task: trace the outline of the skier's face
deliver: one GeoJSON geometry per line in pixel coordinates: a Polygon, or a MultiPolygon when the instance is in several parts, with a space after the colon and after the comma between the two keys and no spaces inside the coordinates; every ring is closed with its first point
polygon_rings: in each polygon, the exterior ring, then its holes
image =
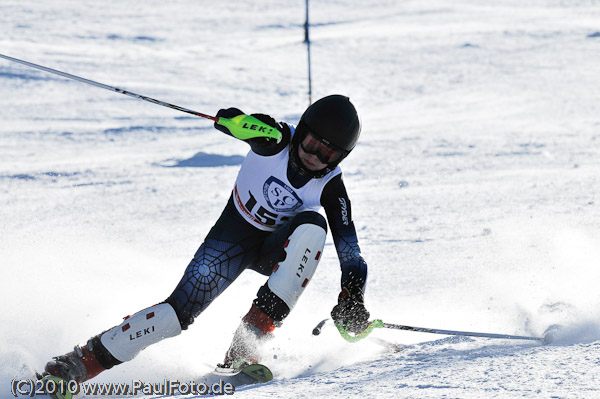
{"type": "Polygon", "coordinates": [[[344,154],[343,150],[337,149],[332,146],[315,134],[309,131],[307,131],[303,139],[298,147],[298,153],[299,157],[306,168],[311,171],[318,171],[323,169],[333,163],[338,163],[343,158],[344,154]]]}
{"type": "Polygon", "coordinates": [[[321,162],[317,155],[306,153],[303,149],[301,145],[298,148],[298,153],[299,157],[303,164],[308,170],[313,171],[318,171],[324,169],[328,165],[321,162]]]}

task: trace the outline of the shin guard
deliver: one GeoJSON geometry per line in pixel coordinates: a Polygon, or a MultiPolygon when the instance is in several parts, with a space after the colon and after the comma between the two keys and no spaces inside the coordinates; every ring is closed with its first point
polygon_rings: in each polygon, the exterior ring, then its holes
{"type": "Polygon", "coordinates": [[[290,310],[293,308],[304,289],[312,277],[318,264],[324,247],[326,236],[326,231],[320,226],[313,224],[302,224],[296,228],[290,236],[285,248],[286,258],[276,266],[267,283],[270,290],[278,297],[286,303],[290,310]]]}
{"type": "Polygon", "coordinates": [[[151,345],[164,339],[181,334],[181,326],[175,311],[172,306],[166,303],[161,303],[141,311],[127,318],[119,325],[103,333],[100,339],[102,343],[111,354],[117,359],[122,362],[128,361],[132,359],[142,350],[151,345]]]}

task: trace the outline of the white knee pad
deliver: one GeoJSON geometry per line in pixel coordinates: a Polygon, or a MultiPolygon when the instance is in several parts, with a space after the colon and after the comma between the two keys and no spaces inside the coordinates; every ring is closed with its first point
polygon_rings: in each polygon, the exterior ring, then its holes
{"type": "Polygon", "coordinates": [[[150,345],[160,341],[163,339],[175,336],[181,333],[181,327],[175,311],[172,306],[166,303],[162,303],[141,311],[126,319],[119,325],[102,334],[101,341],[108,351],[117,359],[122,362],[131,360],[142,350],[150,345]]]}
{"type": "Polygon", "coordinates": [[[278,264],[268,280],[268,286],[271,291],[280,298],[292,309],[314,273],[318,264],[325,244],[326,232],[322,227],[312,224],[303,224],[298,226],[290,237],[286,249],[286,259],[278,264]]]}

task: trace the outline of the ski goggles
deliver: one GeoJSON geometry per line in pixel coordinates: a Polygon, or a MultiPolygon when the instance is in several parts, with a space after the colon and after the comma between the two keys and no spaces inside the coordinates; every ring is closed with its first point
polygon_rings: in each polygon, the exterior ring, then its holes
{"type": "Polygon", "coordinates": [[[348,153],[347,151],[340,149],[330,144],[312,132],[308,131],[300,144],[304,152],[312,155],[316,155],[321,162],[327,164],[338,162],[345,157],[348,153]]]}

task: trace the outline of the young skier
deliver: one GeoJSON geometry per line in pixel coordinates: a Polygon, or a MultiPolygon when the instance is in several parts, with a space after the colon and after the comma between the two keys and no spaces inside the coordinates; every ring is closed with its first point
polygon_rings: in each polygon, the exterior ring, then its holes
{"type": "MultiPolygon", "coordinates": [[[[194,319],[246,269],[251,269],[268,277],[234,335],[231,345],[218,369],[237,369],[259,361],[258,350],[291,311],[315,271],[325,244],[327,225],[324,217],[317,212],[321,207],[325,210],[342,269],[341,290],[331,316],[336,323],[342,323],[349,332],[362,332],[368,324],[369,312],[365,309],[363,296],[367,277],[367,266],[361,255],[351,214],[350,203],[338,164],[352,151],[359,137],[361,126],[356,110],[348,98],[340,95],[331,95],[317,101],[306,110],[296,128],[261,114],[252,114],[256,118],[280,131],[282,137],[280,141],[264,137],[246,139],[251,148],[239,172],[230,198],[223,212],[196,253],[175,290],[165,301],[134,314],[115,327],[95,336],[65,355],[55,357],[45,366],[45,374],[68,380],[85,381],[114,366],[132,359],[142,350],[154,343],[179,334],[193,323],[194,319]]],[[[243,113],[235,107],[218,111],[217,117],[232,118],[243,113]]],[[[216,128],[229,135],[233,135],[227,128],[215,123],[216,128]]]]}

